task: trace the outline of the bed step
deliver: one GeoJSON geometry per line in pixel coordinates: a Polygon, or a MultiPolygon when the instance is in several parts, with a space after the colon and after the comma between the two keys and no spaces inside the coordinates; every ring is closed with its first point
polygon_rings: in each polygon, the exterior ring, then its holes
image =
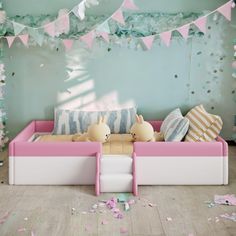
{"type": "Polygon", "coordinates": [[[100,191],[103,192],[132,192],[132,188],[133,176],[132,174],[102,174],[104,175],[100,175],[100,191]]]}
{"type": "Polygon", "coordinates": [[[112,174],[132,174],[132,158],[129,156],[123,155],[125,156],[116,156],[114,155],[110,156],[106,155],[101,158],[101,164],[100,173],[101,175],[112,174]]]}

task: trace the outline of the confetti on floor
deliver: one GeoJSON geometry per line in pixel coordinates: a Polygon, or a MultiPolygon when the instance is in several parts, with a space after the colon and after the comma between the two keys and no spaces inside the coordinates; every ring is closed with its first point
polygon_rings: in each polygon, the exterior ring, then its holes
{"type": "Polygon", "coordinates": [[[152,207],[156,207],[157,205],[158,204],[148,203],[148,206],[152,207]]]}
{"type": "Polygon", "coordinates": [[[89,225],[85,225],[85,231],[90,232],[91,230],[91,226],[89,225]]]}
{"type": "Polygon", "coordinates": [[[172,221],[172,218],[171,217],[167,217],[166,220],[168,221],[172,221]]]}
{"type": "Polygon", "coordinates": [[[101,224],[103,225],[107,225],[108,223],[108,221],[106,220],[102,220],[101,224]]]}
{"type": "Polygon", "coordinates": [[[122,227],[120,229],[120,233],[123,234],[129,233],[128,232],[128,230],[126,228],[122,227]]]}
{"type": "Polygon", "coordinates": [[[26,228],[20,228],[16,231],[21,232],[26,232],[26,228]]]}
{"type": "Polygon", "coordinates": [[[223,205],[236,206],[236,196],[233,194],[228,194],[226,195],[215,195],[214,198],[214,203],[216,204],[223,205]]]}
{"type": "Polygon", "coordinates": [[[234,212],[230,215],[227,213],[220,215],[221,218],[223,218],[234,221],[235,223],[236,221],[236,213],[234,212]]]}
{"type": "Polygon", "coordinates": [[[0,224],[6,223],[5,222],[9,216],[10,214],[10,212],[6,211],[8,212],[3,213],[5,214],[0,218],[0,224]]]}

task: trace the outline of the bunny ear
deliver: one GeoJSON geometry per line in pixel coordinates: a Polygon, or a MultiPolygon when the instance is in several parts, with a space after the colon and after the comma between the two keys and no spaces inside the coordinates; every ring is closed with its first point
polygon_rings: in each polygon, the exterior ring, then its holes
{"type": "Polygon", "coordinates": [[[144,121],[144,119],[142,115],[139,115],[140,124],[141,123],[145,122],[144,121]]]}
{"type": "Polygon", "coordinates": [[[104,118],[100,117],[99,116],[98,123],[96,124],[101,124],[102,123],[102,119],[104,118]]]}
{"type": "Polygon", "coordinates": [[[105,123],[107,123],[107,117],[105,116],[102,117],[102,122],[105,123]]]}
{"type": "Polygon", "coordinates": [[[139,123],[140,121],[140,119],[138,115],[136,113],[136,122],[139,123]]]}

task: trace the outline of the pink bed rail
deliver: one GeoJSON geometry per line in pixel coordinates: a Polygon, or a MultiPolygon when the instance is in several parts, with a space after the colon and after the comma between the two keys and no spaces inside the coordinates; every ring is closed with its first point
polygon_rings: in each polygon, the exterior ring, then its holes
{"type": "Polygon", "coordinates": [[[53,121],[32,121],[10,142],[9,147],[9,155],[12,156],[53,156],[91,156],[96,157],[97,153],[101,153],[102,149],[101,143],[97,142],[59,142],[61,143],[53,142],[28,142],[29,138],[36,132],[52,132],[54,123],[53,121]]]}

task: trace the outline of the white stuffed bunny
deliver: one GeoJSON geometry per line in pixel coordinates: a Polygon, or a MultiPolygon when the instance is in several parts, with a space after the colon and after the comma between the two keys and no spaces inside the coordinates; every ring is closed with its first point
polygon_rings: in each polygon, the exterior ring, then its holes
{"type": "Polygon", "coordinates": [[[147,142],[152,141],[163,141],[164,139],[162,133],[154,132],[154,130],[152,126],[149,122],[144,121],[143,116],[141,115],[136,115],[136,121],[131,128],[130,132],[133,138],[133,141],[147,142]]]}
{"type": "Polygon", "coordinates": [[[88,141],[99,142],[103,143],[107,142],[110,136],[111,132],[109,127],[106,123],[106,117],[100,117],[97,123],[93,124],[88,127],[88,131],[86,133],[74,135],[72,138],[72,141],[88,141]]]}

